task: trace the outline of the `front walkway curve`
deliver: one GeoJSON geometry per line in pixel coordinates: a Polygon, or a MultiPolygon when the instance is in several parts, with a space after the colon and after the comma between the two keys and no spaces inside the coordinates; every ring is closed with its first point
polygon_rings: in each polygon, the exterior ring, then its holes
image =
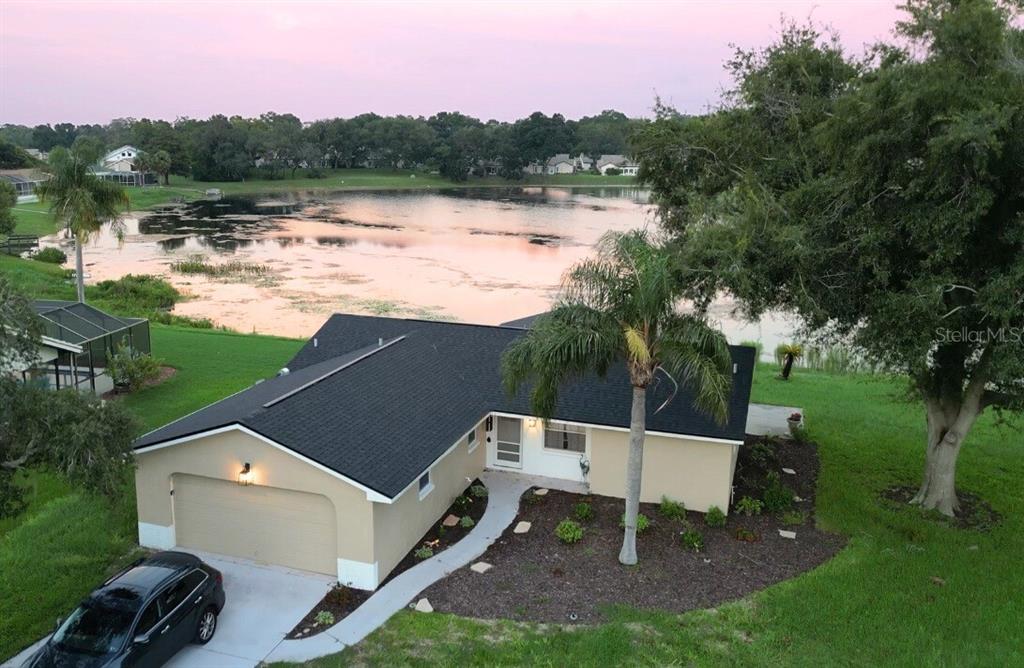
{"type": "Polygon", "coordinates": [[[486,511],[474,529],[453,546],[398,575],[378,590],[358,608],[332,627],[313,637],[283,641],[263,659],[268,663],[278,661],[305,661],[341,651],[347,646],[357,643],[382,625],[394,614],[408,605],[420,592],[457,569],[464,567],[484,553],[512,522],[518,513],[519,499],[528,488],[535,486],[578,492],[585,491],[582,484],[510,472],[486,471],[480,476],[489,491],[486,511]]]}

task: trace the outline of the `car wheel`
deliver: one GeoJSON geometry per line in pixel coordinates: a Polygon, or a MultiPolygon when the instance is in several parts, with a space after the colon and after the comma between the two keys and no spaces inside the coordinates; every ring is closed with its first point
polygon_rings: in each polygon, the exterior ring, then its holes
{"type": "Polygon", "coordinates": [[[213,637],[215,633],[217,625],[217,613],[215,608],[211,606],[205,609],[200,616],[198,620],[194,643],[202,645],[208,643],[213,637]]]}

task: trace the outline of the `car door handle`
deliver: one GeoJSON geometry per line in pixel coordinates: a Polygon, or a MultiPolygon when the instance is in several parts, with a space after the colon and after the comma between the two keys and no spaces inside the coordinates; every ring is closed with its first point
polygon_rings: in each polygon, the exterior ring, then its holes
{"type": "Polygon", "coordinates": [[[203,597],[201,594],[196,600],[195,598],[194,604],[198,605],[203,599],[203,597]]]}
{"type": "Polygon", "coordinates": [[[163,628],[160,633],[162,634],[160,635],[164,634],[169,631],[170,627],[169,623],[168,625],[163,628]]]}

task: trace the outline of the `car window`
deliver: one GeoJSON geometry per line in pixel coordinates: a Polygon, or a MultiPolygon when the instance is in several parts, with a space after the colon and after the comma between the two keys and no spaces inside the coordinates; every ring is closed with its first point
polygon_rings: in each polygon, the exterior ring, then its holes
{"type": "Polygon", "coordinates": [[[165,591],[161,598],[164,614],[166,614],[176,607],[192,592],[205,576],[201,571],[194,570],[180,580],[165,591]]]}
{"type": "Polygon", "coordinates": [[[137,636],[146,634],[160,618],[158,601],[154,600],[146,607],[142,614],[136,627],[135,634],[137,636]]]}
{"type": "Polygon", "coordinates": [[[107,607],[89,602],[77,608],[57,630],[53,635],[52,642],[65,650],[99,656],[103,656],[119,651],[129,631],[134,611],[107,607]]]}

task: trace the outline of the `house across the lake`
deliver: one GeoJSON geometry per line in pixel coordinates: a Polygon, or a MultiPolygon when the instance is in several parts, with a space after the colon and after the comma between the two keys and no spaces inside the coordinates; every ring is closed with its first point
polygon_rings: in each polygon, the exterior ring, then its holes
{"type": "Polygon", "coordinates": [[[116,353],[120,346],[126,346],[143,353],[151,352],[149,322],[145,319],[114,316],[84,303],[68,301],[39,300],[32,303],[43,328],[35,362],[18,366],[8,371],[26,381],[42,382],[54,389],[72,388],[102,394],[113,389],[113,382],[107,371],[107,355],[116,353]]]}
{"type": "MultiPolygon", "coordinates": [[[[526,391],[510,397],[501,386],[500,357],[509,344],[526,333],[530,319],[492,326],[334,314],[278,375],[142,436],[135,445],[139,543],[152,548],[192,548],[332,575],[345,585],[374,590],[474,478],[487,468],[532,474],[583,484],[594,494],[623,497],[632,389],[624,365],[611,369],[605,379],[588,375],[563,387],[552,421],[544,422],[532,414],[526,391]]],[[[744,438],[754,358],[754,348],[733,347],[733,384],[728,422],[723,425],[694,409],[690,394],[682,390],[664,410],[655,410],[671,393],[668,382],[651,388],[641,500],[655,503],[665,495],[699,511],[729,507],[738,450],[744,438]]]]}
{"type": "Polygon", "coordinates": [[[155,184],[159,181],[156,174],[138,169],[136,162],[140,152],[135,146],[125,145],[106,153],[93,171],[94,175],[104,180],[113,181],[125,186],[139,186],[155,184]]]}
{"type": "Polygon", "coordinates": [[[596,163],[597,168],[600,173],[607,175],[610,170],[617,170],[618,174],[629,176],[636,176],[638,172],[639,164],[633,160],[622,155],[612,154],[600,155],[596,163]]]}

